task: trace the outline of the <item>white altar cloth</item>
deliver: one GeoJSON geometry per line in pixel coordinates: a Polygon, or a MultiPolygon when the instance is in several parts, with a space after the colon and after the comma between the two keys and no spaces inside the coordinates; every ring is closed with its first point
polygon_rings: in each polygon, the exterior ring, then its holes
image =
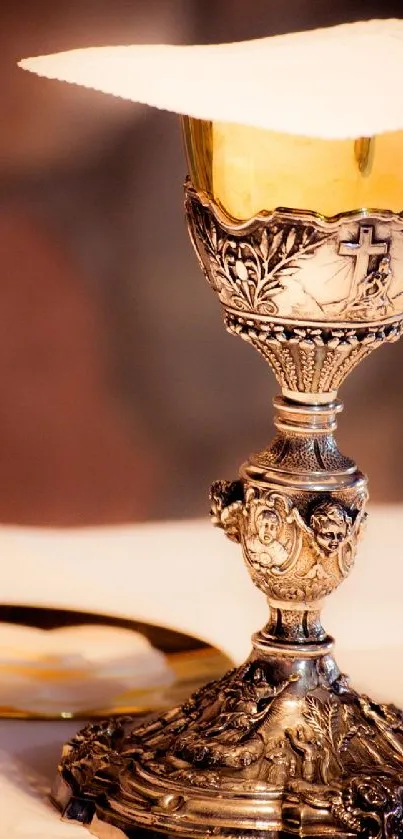
{"type": "MultiPolygon", "coordinates": [[[[219,646],[238,663],[248,654],[251,633],[265,622],[267,609],[264,597],[254,588],[241,561],[239,549],[206,522],[196,521],[126,527],[61,531],[4,527],[0,529],[0,547],[2,558],[1,603],[50,606],[116,615],[157,623],[193,634],[219,646]]],[[[337,636],[336,654],[341,667],[349,672],[355,687],[372,694],[373,698],[403,704],[403,672],[400,666],[403,649],[403,568],[401,550],[401,535],[403,528],[403,507],[372,506],[365,538],[360,547],[357,564],[349,579],[326,603],[324,618],[326,629],[337,636]]],[[[79,726],[71,722],[35,722],[1,721],[0,726],[0,839],[68,839],[85,835],[81,826],[63,823],[47,801],[48,790],[59,758],[62,744],[79,726]]]]}

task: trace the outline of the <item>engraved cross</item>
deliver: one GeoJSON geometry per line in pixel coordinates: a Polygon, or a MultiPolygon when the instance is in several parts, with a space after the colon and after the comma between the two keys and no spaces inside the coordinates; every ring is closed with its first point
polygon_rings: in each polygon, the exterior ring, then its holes
{"type": "Polygon", "coordinates": [[[373,241],[374,227],[362,225],[360,229],[359,239],[358,242],[350,241],[339,242],[339,255],[354,257],[355,261],[351,293],[354,298],[359,282],[367,276],[371,256],[379,255],[379,256],[387,254],[389,249],[389,242],[377,242],[373,241]]]}

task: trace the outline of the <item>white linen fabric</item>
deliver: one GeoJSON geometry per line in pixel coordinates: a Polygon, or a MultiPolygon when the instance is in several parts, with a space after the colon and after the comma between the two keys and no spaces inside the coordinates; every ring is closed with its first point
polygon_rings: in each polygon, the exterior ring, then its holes
{"type": "MultiPolygon", "coordinates": [[[[236,662],[240,662],[249,654],[251,634],[266,623],[268,611],[265,597],[253,585],[242,560],[241,549],[205,520],[195,520],[131,526],[60,530],[7,527],[0,528],[0,549],[3,560],[1,599],[3,603],[73,609],[149,622],[194,635],[220,648],[236,662]]],[[[369,505],[369,517],[364,540],[360,543],[356,564],[350,576],[325,603],[323,619],[326,630],[337,637],[337,654],[344,669],[351,663],[360,669],[360,660],[365,654],[379,656],[377,666],[388,667],[389,655],[383,660],[384,654],[403,643],[403,612],[401,605],[403,586],[403,566],[400,559],[400,548],[403,510],[401,506],[369,505]]],[[[364,673],[366,684],[361,688],[376,693],[383,690],[403,703],[403,690],[399,693],[399,672],[392,673],[389,685],[379,683],[377,669],[366,668],[364,673]]]]}
{"type": "MultiPolygon", "coordinates": [[[[195,634],[221,647],[239,663],[249,652],[251,632],[263,624],[267,614],[265,599],[253,586],[242,563],[239,549],[206,522],[195,521],[121,528],[100,528],[75,531],[41,530],[6,527],[0,528],[0,545],[2,558],[2,602],[78,609],[145,620],[195,634]]],[[[349,672],[356,688],[371,694],[375,699],[403,704],[403,671],[395,664],[401,659],[403,648],[403,611],[401,607],[403,567],[399,558],[403,507],[372,506],[365,540],[360,547],[357,564],[350,577],[327,602],[324,616],[326,628],[337,635],[336,654],[342,669],[349,672]]],[[[61,822],[58,813],[50,806],[47,797],[63,744],[80,725],[76,723],[0,721],[0,839],[77,839],[86,835],[82,827],[61,822]]]]}
{"type": "Polygon", "coordinates": [[[364,21],[327,28],[236,43],[200,46],[142,45],[110,46],[74,50],[51,55],[22,59],[20,66],[41,76],[77,84],[133,101],[197,118],[249,125],[279,132],[334,139],[368,136],[403,128],[403,95],[401,81],[403,74],[403,20],[364,21]]]}

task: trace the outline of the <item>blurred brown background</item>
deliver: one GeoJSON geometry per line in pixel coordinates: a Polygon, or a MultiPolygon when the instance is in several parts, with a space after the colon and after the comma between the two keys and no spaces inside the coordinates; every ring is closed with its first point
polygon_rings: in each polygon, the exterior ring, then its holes
{"type": "MultiPolygon", "coordinates": [[[[215,477],[234,477],[241,459],[267,442],[271,433],[271,398],[277,389],[272,375],[254,351],[225,334],[218,304],[201,276],[188,241],[182,211],[182,184],[185,172],[177,118],[73,87],[32,77],[15,68],[19,57],[83,46],[137,42],[205,43],[249,38],[361,18],[399,16],[401,2],[326,2],[322,0],[159,0],[2,0],[0,11],[1,120],[0,149],[0,522],[59,525],[87,525],[206,514],[208,486],[215,477]]],[[[372,498],[382,502],[403,500],[403,448],[400,431],[403,415],[400,375],[403,342],[376,353],[341,389],[347,410],[339,425],[340,446],[369,473],[372,498]]]]}

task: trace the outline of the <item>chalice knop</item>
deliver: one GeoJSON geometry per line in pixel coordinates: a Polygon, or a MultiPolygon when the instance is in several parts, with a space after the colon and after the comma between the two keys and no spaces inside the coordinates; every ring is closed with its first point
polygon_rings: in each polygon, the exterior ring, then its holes
{"type": "Polygon", "coordinates": [[[183,705],[138,726],[128,718],[89,726],[66,745],[53,795],[66,817],[90,823],[92,831],[103,836],[135,836],[144,831],[180,836],[349,836],[399,837],[403,835],[403,718],[397,707],[379,704],[353,690],[332,656],[332,640],[321,626],[321,601],[341,583],[351,569],[365,518],[366,480],[353,461],[339,452],[334,435],[339,410],[338,388],[352,369],[378,347],[401,336],[403,317],[403,224],[399,170],[403,147],[403,132],[353,140],[324,140],[295,137],[252,128],[185,118],[183,123],[190,175],[184,191],[189,231],[201,267],[224,309],[226,328],[256,348],[269,363],[282,389],[274,401],[276,434],[270,445],[243,464],[238,479],[216,481],[211,490],[212,520],[240,547],[252,580],[268,598],[268,624],[254,635],[252,652],[246,663],[199,690],[183,705]]]}

